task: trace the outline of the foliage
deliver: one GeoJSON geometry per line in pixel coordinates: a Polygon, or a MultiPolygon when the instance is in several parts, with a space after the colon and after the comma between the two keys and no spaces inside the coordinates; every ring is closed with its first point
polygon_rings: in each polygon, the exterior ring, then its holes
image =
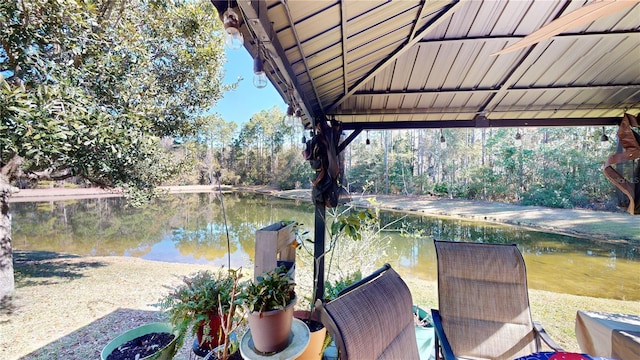
{"type": "Polygon", "coordinates": [[[182,346],[186,334],[190,328],[193,336],[197,331],[197,324],[204,322],[204,330],[205,338],[201,341],[209,341],[213,335],[218,337],[218,334],[211,334],[211,329],[209,325],[209,318],[210,314],[228,315],[233,303],[232,298],[236,296],[234,292],[237,275],[234,271],[225,271],[221,269],[216,272],[206,271],[200,271],[192,275],[182,278],[183,282],[171,290],[169,294],[159,300],[158,306],[169,314],[169,319],[178,332],[178,349],[182,346]]]}
{"type": "Polygon", "coordinates": [[[333,281],[325,281],[325,299],[329,301],[337,298],[339,293],[351,285],[361,280],[362,278],[362,274],[360,270],[356,270],[356,271],[348,275],[342,276],[337,279],[333,281]]]}
{"type": "Polygon", "coordinates": [[[300,188],[310,188],[311,184],[311,180],[314,176],[314,171],[300,154],[299,151],[292,149],[284,152],[283,157],[282,166],[277,169],[277,174],[276,179],[279,189],[284,190],[288,190],[300,188]]]}
{"type": "Polygon", "coordinates": [[[284,266],[280,266],[274,270],[263,274],[257,277],[256,281],[248,283],[240,295],[239,298],[244,306],[251,312],[262,312],[274,310],[281,310],[292,303],[296,296],[294,289],[295,283],[288,274],[284,266]]]}
{"type": "MultiPolygon", "coordinates": [[[[171,147],[164,147],[161,139],[186,137],[194,134],[205,123],[200,114],[212,107],[227,87],[223,86],[221,69],[224,56],[220,19],[212,4],[205,0],[187,1],[154,0],[112,1],[37,0],[19,1],[9,0],[0,3],[0,158],[0,180],[1,208],[5,209],[11,184],[29,181],[81,178],[101,187],[119,187],[132,205],[140,205],[156,195],[155,188],[193,165],[190,151],[174,156],[171,147]]],[[[4,249],[0,269],[0,295],[14,290],[11,265],[10,236],[6,227],[0,227],[0,244],[4,249]]],[[[4,211],[0,221],[10,221],[4,211]]]]}
{"type": "Polygon", "coordinates": [[[567,128],[512,129],[508,128],[486,129],[445,129],[441,132],[446,139],[444,144],[439,142],[440,130],[414,130],[379,132],[366,133],[371,145],[363,145],[364,139],[357,140],[350,144],[347,178],[351,191],[361,191],[368,180],[374,183],[372,193],[409,194],[427,194],[431,195],[559,207],[592,207],[607,203],[604,199],[610,198],[616,190],[603,175],[601,169],[606,158],[613,150],[611,146],[602,148],[598,139],[602,132],[599,128],[577,127],[567,128]],[[522,140],[519,145],[514,139],[515,132],[521,132],[522,140]]]}
{"type": "Polygon", "coordinates": [[[208,2],[122,1],[87,3],[65,0],[35,0],[26,2],[9,1],[2,4],[3,23],[7,24],[0,33],[0,92],[0,112],[3,136],[0,140],[0,164],[9,174],[9,182],[23,176],[38,179],[62,179],[80,176],[100,186],[126,188],[130,193],[138,189],[150,189],[184,170],[189,162],[180,163],[173,160],[160,144],[160,137],[180,137],[195,133],[204,122],[198,114],[212,106],[225,88],[221,83],[221,67],[223,59],[222,41],[218,30],[221,26],[214,8],[208,2]]]}

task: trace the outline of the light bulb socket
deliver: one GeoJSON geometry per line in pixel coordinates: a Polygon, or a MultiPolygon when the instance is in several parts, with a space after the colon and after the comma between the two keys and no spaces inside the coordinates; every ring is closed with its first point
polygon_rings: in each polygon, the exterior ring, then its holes
{"type": "Polygon", "coordinates": [[[288,118],[289,117],[293,117],[294,113],[294,108],[290,105],[288,105],[286,114],[288,118]]]}
{"type": "Polygon", "coordinates": [[[263,70],[263,61],[260,55],[259,55],[254,58],[254,63],[253,68],[254,74],[253,83],[256,88],[263,88],[267,86],[268,81],[265,73],[263,70]]]}
{"type": "Polygon", "coordinates": [[[223,13],[223,23],[225,30],[229,33],[234,33],[239,31],[239,18],[237,14],[233,9],[229,8],[223,13]]]}
{"type": "Polygon", "coordinates": [[[230,7],[223,13],[223,23],[225,30],[224,41],[225,39],[225,44],[229,49],[234,50],[240,49],[244,44],[244,38],[242,34],[239,29],[240,24],[238,15],[230,7]]]}
{"type": "Polygon", "coordinates": [[[257,74],[264,73],[263,66],[263,61],[261,56],[259,55],[257,55],[254,59],[253,68],[254,74],[257,74]]]}
{"type": "Polygon", "coordinates": [[[515,136],[515,140],[521,140],[522,138],[522,137],[521,133],[517,132],[515,136]]]}
{"type": "Polygon", "coordinates": [[[440,141],[441,143],[445,143],[446,141],[446,140],[444,136],[445,135],[441,135],[440,137],[440,141]]]}

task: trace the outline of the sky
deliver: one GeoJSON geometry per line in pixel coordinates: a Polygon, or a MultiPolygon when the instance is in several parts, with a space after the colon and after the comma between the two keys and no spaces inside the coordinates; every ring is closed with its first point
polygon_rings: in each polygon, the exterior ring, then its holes
{"type": "Polygon", "coordinates": [[[240,77],[243,78],[240,82],[236,90],[224,93],[222,98],[211,111],[219,113],[225,121],[234,121],[240,126],[244,123],[249,121],[252,115],[258,113],[262,110],[267,110],[275,106],[280,107],[285,113],[287,105],[269,81],[266,88],[258,89],[253,84],[253,59],[244,47],[237,50],[230,50],[225,48],[227,61],[224,65],[225,74],[223,80],[226,85],[232,83],[240,77]]]}

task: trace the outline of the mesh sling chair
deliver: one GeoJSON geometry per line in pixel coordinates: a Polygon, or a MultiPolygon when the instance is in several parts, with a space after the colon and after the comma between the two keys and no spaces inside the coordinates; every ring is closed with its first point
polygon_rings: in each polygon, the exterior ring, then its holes
{"type": "Polygon", "coordinates": [[[436,337],[436,356],[439,360],[441,353],[446,360],[461,359],[512,359],[541,351],[541,339],[554,351],[562,351],[545,332],[541,325],[532,321],[529,305],[528,291],[524,259],[516,245],[502,245],[474,243],[435,241],[437,260],[439,309],[432,311],[436,337]]]}
{"type": "Polygon", "coordinates": [[[320,319],[332,336],[335,341],[341,360],[355,359],[388,359],[419,360],[412,309],[413,308],[411,294],[407,286],[397,273],[387,264],[382,268],[365,278],[342,291],[336,299],[323,304],[319,299],[315,305],[320,313],[320,319]]]}

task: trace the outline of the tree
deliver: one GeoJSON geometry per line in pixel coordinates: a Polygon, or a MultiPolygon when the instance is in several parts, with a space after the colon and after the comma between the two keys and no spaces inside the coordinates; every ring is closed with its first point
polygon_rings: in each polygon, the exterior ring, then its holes
{"type": "Polygon", "coordinates": [[[155,187],[182,169],[183,164],[173,162],[159,142],[164,137],[184,137],[192,135],[203,125],[201,114],[218,100],[225,89],[220,71],[224,56],[220,19],[215,9],[208,1],[164,0],[100,0],[85,2],[69,0],[10,0],[1,2],[0,10],[0,116],[0,298],[12,293],[14,286],[8,202],[13,183],[19,179],[39,180],[44,179],[58,180],[73,177],[82,178],[102,187],[121,187],[127,195],[143,194],[143,198],[129,198],[133,201],[147,199],[155,187]]]}
{"type": "Polygon", "coordinates": [[[254,114],[248,122],[243,125],[238,136],[234,144],[234,155],[236,158],[236,168],[245,183],[262,184],[269,184],[275,180],[275,176],[274,172],[278,167],[279,156],[282,150],[286,138],[291,136],[292,128],[284,123],[285,114],[276,105],[268,110],[262,110],[258,113],[254,114]]]}

